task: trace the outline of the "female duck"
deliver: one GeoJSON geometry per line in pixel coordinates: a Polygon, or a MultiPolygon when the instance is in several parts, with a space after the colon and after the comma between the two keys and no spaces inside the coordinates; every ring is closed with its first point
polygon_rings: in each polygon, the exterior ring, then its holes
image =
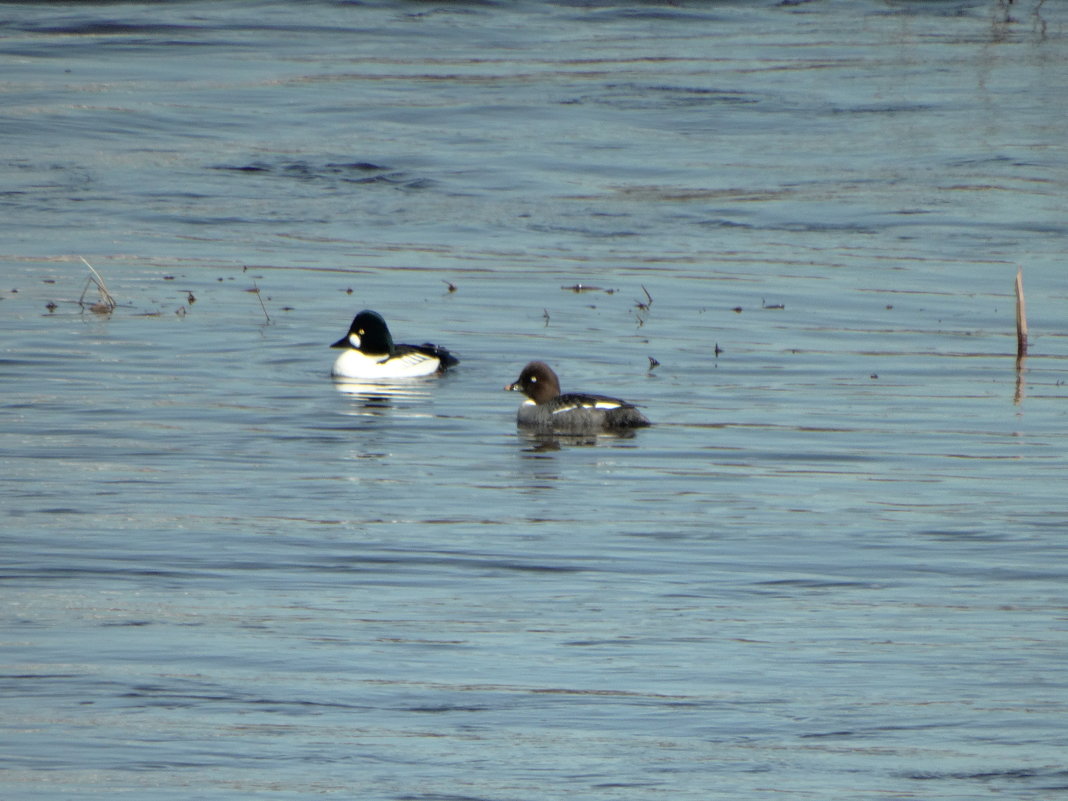
{"type": "Polygon", "coordinates": [[[540,361],[534,361],[524,367],[517,381],[505,387],[506,390],[522,391],[529,399],[520,406],[517,415],[517,424],[521,427],[531,429],[539,432],[565,434],[619,433],[632,428],[648,426],[649,422],[634,405],[614,397],[584,393],[561,394],[558,376],[548,365],[540,361]]]}
{"type": "Polygon", "coordinates": [[[330,347],[344,349],[333,364],[332,375],[339,378],[388,381],[394,379],[424,376],[444,372],[447,368],[458,364],[459,360],[446,349],[430,343],[419,345],[395,344],[384,319],[376,312],[364,309],[354,318],[347,334],[330,347]]]}

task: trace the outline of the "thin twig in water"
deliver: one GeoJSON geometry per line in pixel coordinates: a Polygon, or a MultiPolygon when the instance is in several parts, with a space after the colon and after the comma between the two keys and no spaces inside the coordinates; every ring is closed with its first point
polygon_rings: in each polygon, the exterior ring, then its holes
{"type": "Polygon", "coordinates": [[[645,301],[636,301],[634,306],[635,310],[635,315],[637,322],[637,327],[640,328],[644,325],[645,319],[643,313],[649,311],[653,301],[652,296],[643,284],[641,287],[646,299],[645,301]]]}
{"type": "Polygon", "coordinates": [[[262,299],[262,295],[258,286],[254,281],[254,285],[253,289],[249,291],[255,294],[258,298],[266,320],[266,324],[270,325],[272,321],[269,315],[262,299]]]}
{"type": "Polygon", "coordinates": [[[651,307],[653,300],[650,294],[643,284],[641,287],[646,298],[646,301],[636,301],[635,308],[641,311],[647,311],[651,307]]]}

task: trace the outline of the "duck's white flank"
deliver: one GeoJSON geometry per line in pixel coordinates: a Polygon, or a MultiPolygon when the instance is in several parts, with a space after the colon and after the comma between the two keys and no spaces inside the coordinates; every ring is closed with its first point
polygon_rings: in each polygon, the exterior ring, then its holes
{"type": "Polygon", "coordinates": [[[331,372],[335,377],[379,380],[401,378],[409,378],[430,375],[438,371],[441,361],[436,357],[416,351],[412,351],[392,357],[380,355],[369,355],[354,349],[342,351],[335,362],[331,372]]]}

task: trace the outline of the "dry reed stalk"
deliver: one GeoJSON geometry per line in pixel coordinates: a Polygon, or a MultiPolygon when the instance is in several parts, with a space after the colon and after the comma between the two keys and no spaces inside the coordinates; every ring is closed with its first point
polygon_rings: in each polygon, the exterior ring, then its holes
{"type": "Polygon", "coordinates": [[[89,270],[91,274],[79,299],[79,305],[85,307],[84,301],[85,295],[91,285],[95,284],[100,295],[100,300],[89,306],[90,311],[102,314],[109,314],[117,307],[117,302],[108,290],[104,281],[100,275],[84,257],[79,257],[89,270]]]}
{"type": "Polygon", "coordinates": [[[1017,339],[1018,347],[1017,356],[1022,357],[1027,354],[1028,344],[1028,331],[1023,287],[1022,280],[1022,268],[1018,267],[1015,282],[1016,308],[1016,317],[1017,339]]]}

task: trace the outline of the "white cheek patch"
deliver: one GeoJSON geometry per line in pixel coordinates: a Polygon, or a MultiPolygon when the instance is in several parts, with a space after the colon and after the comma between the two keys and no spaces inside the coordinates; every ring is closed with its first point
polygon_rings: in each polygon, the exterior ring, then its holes
{"type": "Polygon", "coordinates": [[[361,339],[359,335],[355,333],[349,333],[348,340],[351,346],[356,349],[359,349],[361,344],[361,339]]]}

